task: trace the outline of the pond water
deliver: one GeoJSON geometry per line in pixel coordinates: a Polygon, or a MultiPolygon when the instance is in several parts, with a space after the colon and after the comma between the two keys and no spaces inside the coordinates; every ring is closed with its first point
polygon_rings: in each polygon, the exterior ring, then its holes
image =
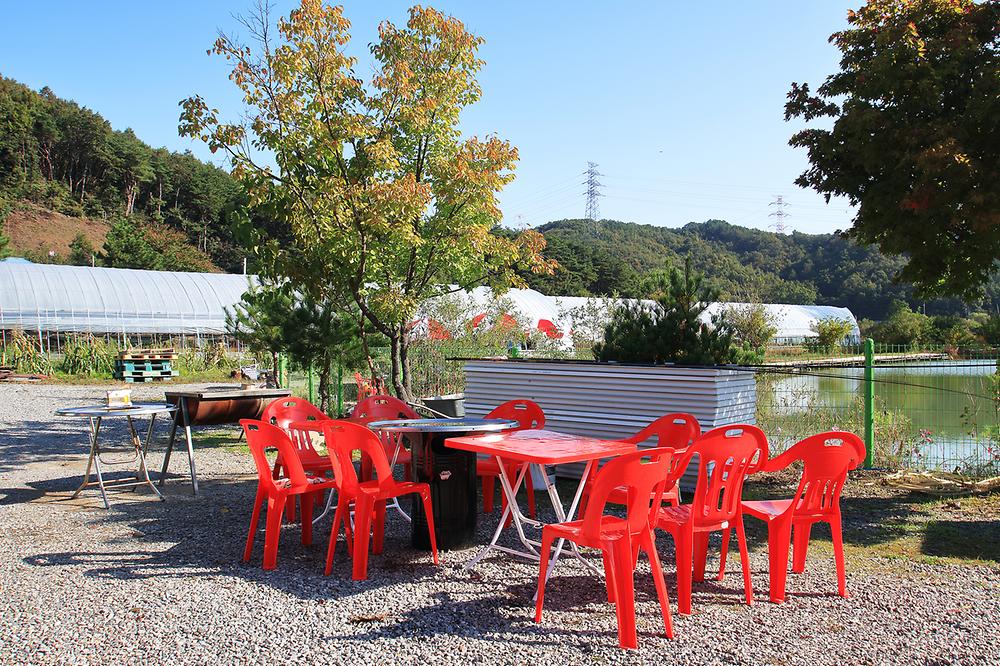
{"type": "MultiPolygon", "coordinates": [[[[995,360],[944,360],[875,367],[876,451],[886,457],[894,457],[916,467],[971,470],[977,466],[999,466],[1000,454],[996,441],[1000,432],[997,395],[997,364],[995,360]]],[[[860,432],[863,427],[863,368],[820,367],[804,370],[802,374],[767,375],[759,381],[759,413],[762,423],[777,428],[786,440],[806,434],[809,428],[840,428],[860,432]]]]}

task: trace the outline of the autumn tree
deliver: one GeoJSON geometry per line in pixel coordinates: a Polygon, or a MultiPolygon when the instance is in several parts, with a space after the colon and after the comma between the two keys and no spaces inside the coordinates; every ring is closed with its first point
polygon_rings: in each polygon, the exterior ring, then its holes
{"type": "Polygon", "coordinates": [[[496,136],[462,138],[459,129],[460,112],[481,97],[476,75],[483,64],[476,52],[483,40],[467,31],[460,21],[430,8],[413,7],[405,26],[382,22],[377,41],[369,47],[374,62],[361,67],[346,53],[351,25],[341,9],[315,0],[305,0],[273,29],[264,7],[242,22],[251,35],[249,43],[221,34],[212,50],[232,62],[231,80],[241,89],[245,106],[242,123],[224,122],[200,95],[182,101],[180,134],[198,138],[230,158],[234,177],[244,185],[252,211],[286,227],[288,240],[281,244],[260,232],[251,235],[251,248],[264,274],[287,280],[319,303],[341,303],[354,310],[390,341],[392,385],[401,397],[411,397],[409,363],[410,326],[422,301],[450,290],[481,284],[502,288],[521,282],[517,269],[551,270],[540,255],[545,239],[528,231],[512,238],[492,232],[501,219],[496,195],[512,178],[518,151],[496,136]],[[366,82],[362,72],[374,71],[366,82]]]}
{"type": "Polygon", "coordinates": [[[891,254],[907,254],[910,260],[899,274],[927,295],[951,294],[968,298],[979,296],[1000,255],[1000,16],[1000,2],[964,0],[870,0],[861,8],[848,14],[849,28],[830,37],[841,52],[840,71],[830,75],[814,94],[807,84],[792,84],[785,111],[786,119],[834,119],[831,129],[809,128],[794,134],[790,145],[807,148],[811,166],[796,180],[800,186],[812,188],[827,196],[845,196],[858,208],[849,235],[891,254]]]}

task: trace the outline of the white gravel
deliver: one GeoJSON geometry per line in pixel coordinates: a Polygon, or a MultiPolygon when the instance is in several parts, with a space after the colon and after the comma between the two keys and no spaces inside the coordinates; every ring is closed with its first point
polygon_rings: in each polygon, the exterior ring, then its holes
{"type": "MultiPolygon", "coordinates": [[[[931,565],[850,554],[848,561],[849,600],[835,596],[835,578],[827,541],[813,546],[805,575],[789,575],[787,604],[769,604],[766,547],[757,531],[751,548],[757,603],[743,606],[741,576],[735,544],[725,582],[696,584],[693,617],[675,616],[676,640],[659,637],[659,617],[655,594],[644,562],[636,576],[640,650],[618,650],[613,609],[605,600],[602,583],[574,562],[559,567],[548,588],[543,623],[533,623],[531,598],[538,566],[503,556],[492,557],[470,574],[461,569],[477,550],[444,551],[440,568],[409,546],[409,527],[390,511],[384,556],[371,556],[368,581],[353,583],[343,548],[330,578],[322,576],[328,521],[318,528],[313,547],[300,546],[298,525],[286,526],[279,552],[278,571],[261,571],[261,537],[251,564],[240,562],[255,485],[252,462],[244,449],[202,448],[197,451],[202,493],[194,498],[183,478],[186,456],[174,455],[164,504],[147,492],[113,494],[111,510],[103,510],[95,490],[74,501],[66,499],[82,476],[86,453],[83,422],[51,416],[56,407],[91,403],[103,395],[103,387],[0,384],[0,664],[228,664],[403,663],[577,664],[581,663],[764,664],[999,663],[1000,567],[931,565]]],[[[675,599],[672,542],[662,534],[658,541],[671,595],[675,599]]],[[[486,541],[498,514],[481,519],[480,542],[486,541]]],[[[139,397],[162,398],[162,386],[135,388],[139,397]]],[[[150,457],[152,468],[158,470],[166,428],[160,428],[160,443],[150,457]]]]}

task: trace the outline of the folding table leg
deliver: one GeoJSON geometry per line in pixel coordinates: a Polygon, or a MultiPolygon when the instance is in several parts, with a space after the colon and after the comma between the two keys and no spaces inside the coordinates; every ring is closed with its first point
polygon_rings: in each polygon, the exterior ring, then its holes
{"type": "MultiPolygon", "coordinates": [[[[140,470],[137,474],[137,481],[144,481],[154,492],[161,501],[166,501],[150,478],[145,458],[145,454],[151,441],[156,417],[156,413],[150,414],[150,420],[145,440],[137,449],[140,465],[140,470]],[[141,473],[143,478],[139,479],[139,473],[141,473]]],[[[129,417],[129,425],[132,430],[134,436],[138,441],[138,435],[132,425],[131,417],[129,417]]]]}
{"type": "MultiPolygon", "coordinates": [[[[158,482],[158,486],[162,487],[166,479],[167,471],[174,443],[179,422],[181,418],[181,412],[178,404],[178,408],[174,410],[171,430],[168,438],[168,442],[163,461],[160,478],[158,482]]],[[[179,398],[178,403],[183,402],[185,398],[179,398]]]]}
{"type": "Polygon", "coordinates": [[[196,467],[195,463],[191,428],[187,402],[183,398],[180,402],[187,447],[193,494],[198,495],[198,482],[196,474],[196,467]]]}
{"type": "Polygon", "coordinates": [[[90,451],[86,471],[82,482],[72,495],[70,499],[75,499],[82,491],[88,485],[94,463],[96,448],[96,439],[99,428],[99,421],[95,424],[95,420],[92,416],[89,420],[88,435],[90,446],[90,451]]]}
{"type": "Polygon", "coordinates": [[[91,419],[94,434],[93,439],[94,465],[103,502],[106,509],[110,509],[110,505],[107,496],[102,472],[100,455],[101,451],[97,435],[100,425],[101,420],[99,416],[94,424],[95,419],[91,419]]]}
{"type": "MultiPolygon", "coordinates": [[[[484,547],[468,562],[463,566],[463,570],[470,570],[490,553],[494,549],[501,550],[524,557],[538,557],[538,553],[523,531],[522,521],[525,517],[519,512],[515,499],[514,503],[508,500],[506,508],[501,513],[497,527],[489,544],[484,547]],[[520,552],[498,546],[497,542],[504,529],[508,514],[510,515],[523,545],[531,552],[520,552]]],[[[529,469],[527,465],[522,465],[512,486],[504,465],[500,464],[499,478],[501,482],[501,490],[508,498],[515,497],[529,469]]]]}
{"type": "MultiPolygon", "coordinates": [[[[547,491],[559,522],[565,522],[573,519],[581,498],[586,481],[590,474],[595,461],[591,460],[587,463],[570,506],[569,512],[565,513],[555,485],[549,479],[541,465],[547,491]]],[[[547,571],[547,580],[551,575],[562,553],[563,548],[566,543],[565,539],[559,539],[547,571]]],[[[574,554],[586,567],[599,576],[603,573],[583,557],[575,543],[569,542],[574,554]]]]}

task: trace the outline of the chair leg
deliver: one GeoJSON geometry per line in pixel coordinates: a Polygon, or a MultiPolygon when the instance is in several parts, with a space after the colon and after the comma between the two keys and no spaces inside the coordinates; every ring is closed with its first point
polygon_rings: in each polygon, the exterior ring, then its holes
{"type": "Polygon", "coordinates": [[[691,615],[692,599],[693,541],[692,533],[681,527],[674,535],[675,542],[677,581],[678,613],[686,615],[691,615]]]}
{"type": "Polygon", "coordinates": [[[674,634],[668,594],[663,575],[662,567],[655,544],[655,537],[651,529],[642,536],[643,541],[642,546],[646,552],[650,562],[650,568],[661,609],[661,613],[664,621],[665,636],[669,639],[673,638],[674,634]]]}
{"type": "Polygon", "coordinates": [[[552,532],[543,528],[542,537],[539,553],[539,572],[536,597],[536,605],[534,622],[541,622],[547,573],[548,566],[554,539],[552,532]]]}
{"type": "Polygon", "coordinates": [[[324,575],[330,575],[331,571],[341,524],[343,521],[345,529],[345,535],[350,545],[349,520],[349,511],[348,502],[342,497],[338,497],[338,504],[335,513],[329,539],[324,571],[324,575]]]}
{"type": "Polygon", "coordinates": [[[289,499],[292,501],[288,502],[287,511],[287,519],[289,523],[296,522],[296,496],[292,496],[289,499]]]}
{"type": "Polygon", "coordinates": [[[719,572],[717,578],[718,581],[723,581],[727,562],[728,552],[731,536],[731,528],[726,527],[722,533],[722,540],[720,554],[720,559],[719,572]]]}
{"type": "Polygon", "coordinates": [[[301,523],[302,534],[301,535],[302,544],[307,546],[312,544],[312,522],[314,503],[316,494],[311,492],[300,495],[301,523]]]}
{"type": "Polygon", "coordinates": [[[770,600],[774,603],[782,603],[785,599],[785,591],[788,562],[789,543],[791,536],[791,525],[787,521],[779,520],[769,522],[768,529],[770,600]]]}
{"type": "Polygon", "coordinates": [[[637,638],[635,608],[634,572],[631,566],[632,556],[630,540],[627,535],[616,540],[613,545],[614,553],[613,560],[617,589],[616,593],[617,597],[616,607],[618,619],[619,646],[625,649],[637,649],[637,638]]]}
{"type": "Polygon", "coordinates": [[[432,502],[429,487],[420,493],[423,505],[428,527],[430,544],[432,549],[433,561],[435,565],[439,565],[439,559],[436,541],[436,533],[434,523],[432,502]]]}
{"type": "Polygon", "coordinates": [[[841,518],[838,514],[831,518],[830,523],[831,533],[837,573],[838,585],[838,595],[846,599],[849,596],[846,585],[846,572],[842,532],[841,518]]]}
{"type": "Polygon", "coordinates": [[[606,582],[607,594],[608,603],[616,603],[616,586],[614,576],[613,556],[610,550],[602,549],[602,556],[606,582]]]}
{"type": "Polygon", "coordinates": [[[407,481],[413,481],[412,463],[404,463],[404,479],[407,481]]]}
{"type": "Polygon", "coordinates": [[[264,489],[258,488],[255,498],[255,502],[250,522],[250,525],[243,557],[244,562],[249,561],[252,553],[253,544],[259,521],[262,503],[265,497],[264,489]]]}
{"type": "Polygon", "coordinates": [[[753,601],[752,581],[750,564],[745,532],[744,524],[742,516],[738,514],[736,518],[736,528],[738,545],[743,573],[745,593],[745,598],[747,605],[751,605],[753,601]]]}
{"type": "Polygon", "coordinates": [[[275,569],[283,515],[287,496],[279,495],[268,499],[268,505],[266,518],[265,539],[263,570],[271,570],[275,569]]]}
{"type": "Polygon", "coordinates": [[[352,576],[354,580],[365,580],[367,576],[369,545],[373,507],[373,499],[366,497],[359,497],[356,501],[355,528],[354,539],[353,568],[352,576]]]}
{"type": "Polygon", "coordinates": [[[492,513],[494,506],[494,477],[490,475],[482,475],[483,509],[483,513],[492,513]]]}
{"type": "Polygon", "coordinates": [[[375,503],[374,510],[373,533],[373,538],[372,553],[379,554],[383,553],[384,539],[384,530],[386,510],[386,500],[380,500],[375,503]]]}
{"type": "Polygon", "coordinates": [[[693,555],[694,559],[693,566],[693,580],[697,582],[705,581],[705,574],[709,536],[709,532],[695,532],[693,536],[693,555]]]}
{"type": "Polygon", "coordinates": [[[792,561],[793,559],[792,570],[795,574],[804,572],[811,529],[811,523],[797,523],[792,527],[793,550],[792,561]]]}

